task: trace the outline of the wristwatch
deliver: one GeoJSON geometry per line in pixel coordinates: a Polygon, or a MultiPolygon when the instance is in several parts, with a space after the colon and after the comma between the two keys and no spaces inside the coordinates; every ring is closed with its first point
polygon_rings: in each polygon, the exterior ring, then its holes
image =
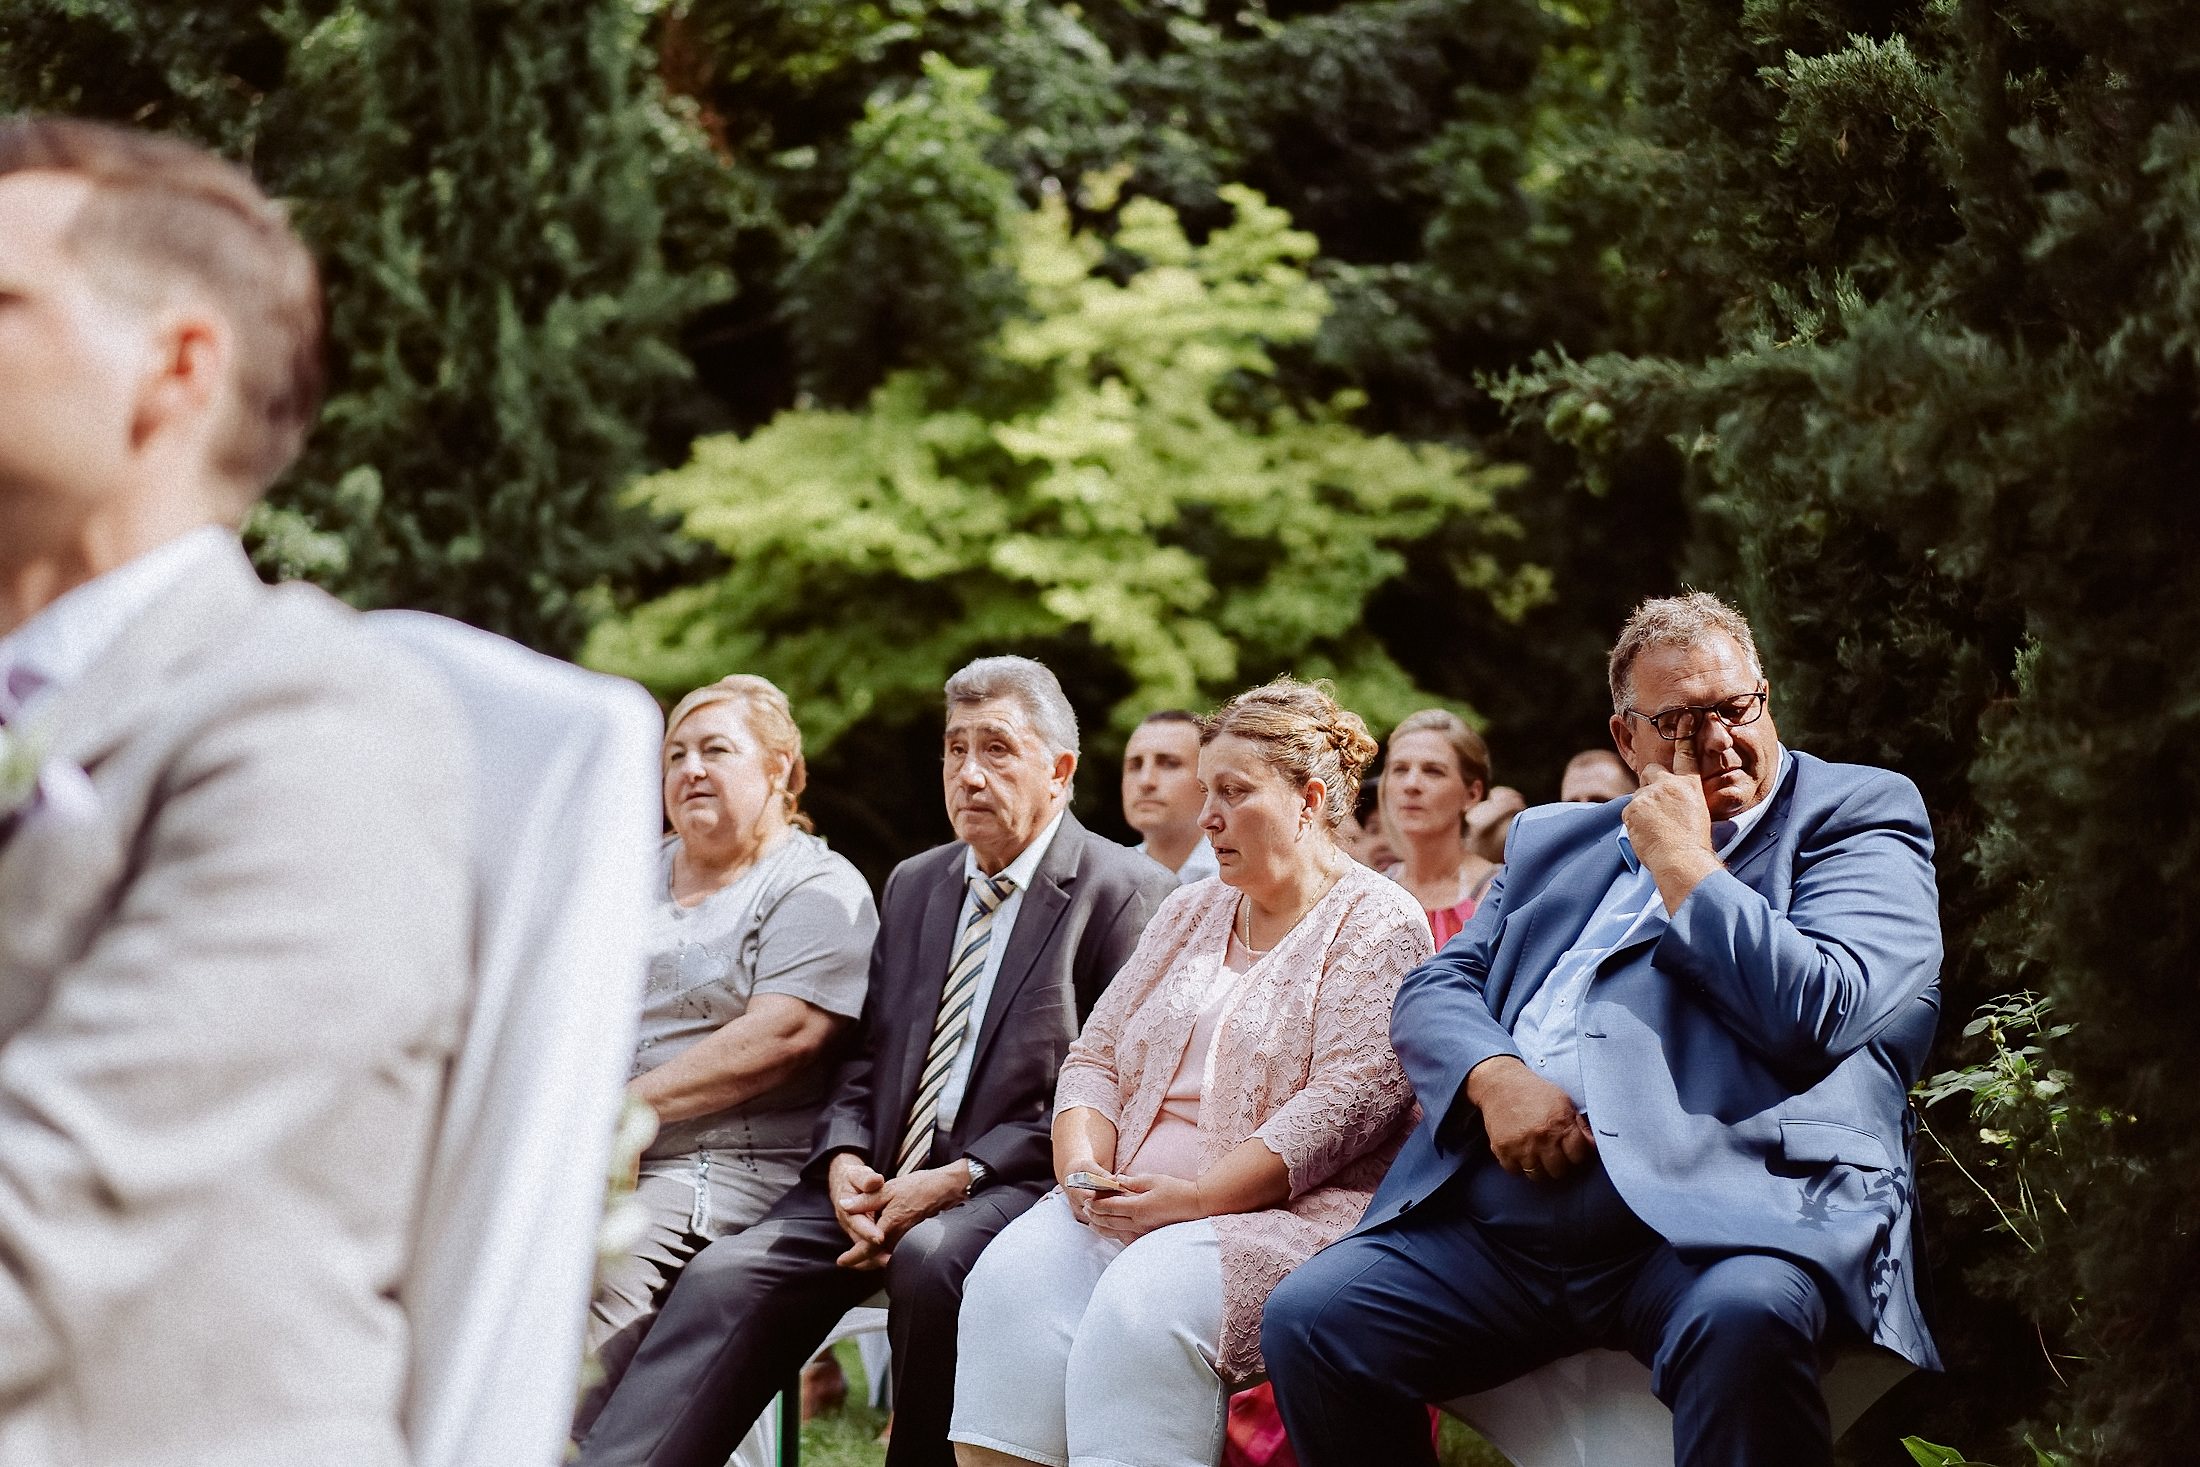
{"type": "Polygon", "coordinates": [[[966,1155],[964,1159],[969,1174],[968,1193],[973,1196],[993,1181],[991,1169],[974,1157],[966,1155]]]}

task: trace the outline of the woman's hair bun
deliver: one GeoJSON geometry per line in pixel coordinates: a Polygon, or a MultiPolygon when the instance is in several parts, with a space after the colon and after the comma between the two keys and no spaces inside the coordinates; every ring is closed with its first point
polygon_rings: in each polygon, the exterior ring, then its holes
{"type": "Polygon", "coordinates": [[[1265,745],[1270,764],[1301,787],[1318,778],[1325,787],[1324,812],[1327,825],[1333,830],[1354,807],[1361,778],[1380,748],[1360,716],[1336,703],[1333,686],[1325,679],[1307,683],[1286,676],[1234,696],[1203,723],[1203,742],[1227,734],[1265,745]]]}
{"type": "Polygon", "coordinates": [[[1379,745],[1360,716],[1348,709],[1338,708],[1328,730],[1331,743],[1339,758],[1342,774],[1356,786],[1379,752],[1379,745]]]}

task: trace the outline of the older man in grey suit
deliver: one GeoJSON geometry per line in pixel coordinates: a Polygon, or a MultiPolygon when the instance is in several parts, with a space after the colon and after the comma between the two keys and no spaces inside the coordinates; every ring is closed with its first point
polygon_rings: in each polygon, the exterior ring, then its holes
{"type": "Polygon", "coordinates": [[[803,1179],[752,1228],[706,1247],[679,1277],[656,1323],[581,1448],[582,1467],[719,1467],[769,1401],[847,1310],[882,1288],[889,1299],[896,1413],[888,1467],[954,1467],[947,1432],[955,1373],[956,1328],[964,1278],[987,1243],[1053,1185],[1051,1123],[1057,1072],[1069,1044],[1176,881],[1165,868],[1083,828],[1068,809],[1079,744],[1075,715],[1052,672],[1026,657],[984,657],[949,678],[942,768],[944,801],[958,841],[909,858],[887,880],[860,1027],[818,1123],[803,1179]]]}
{"type": "Polygon", "coordinates": [[[189,146],[88,124],[29,119],[0,126],[0,1464],[399,1467],[408,1460],[399,1422],[407,1333],[393,1295],[406,1258],[441,1083],[465,999],[467,901],[459,719],[430,682],[320,592],[261,585],[229,528],[296,454],[318,402],[320,309],[314,266],[279,214],[243,174],[189,146]]]}

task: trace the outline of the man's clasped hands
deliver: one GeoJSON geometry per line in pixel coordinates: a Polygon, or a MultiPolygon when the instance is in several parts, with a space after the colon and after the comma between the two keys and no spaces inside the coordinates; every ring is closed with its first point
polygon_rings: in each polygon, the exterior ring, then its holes
{"type": "MultiPolygon", "coordinates": [[[[885,1269],[898,1242],[913,1226],[969,1197],[969,1168],[960,1160],[939,1167],[920,1169],[896,1178],[886,1178],[851,1151],[834,1156],[829,1168],[829,1190],[837,1221],[852,1243],[836,1260],[840,1266],[860,1270],[885,1269]]],[[[1112,1176],[1093,1166],[1095,1176],[1124,1190],[1118,1194],[1099,1194],[1076,1188],[1065,1191],[1073,1216],[1100,1232],[1126,1242],[1162,1227],[1207,1216],[1197,1183],[1166,1175],[1112,1176]]]]}

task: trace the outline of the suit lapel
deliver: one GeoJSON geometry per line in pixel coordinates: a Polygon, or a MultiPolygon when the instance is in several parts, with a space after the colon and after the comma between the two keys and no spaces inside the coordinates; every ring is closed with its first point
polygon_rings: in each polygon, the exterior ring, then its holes
{"type": "Polygon", "coordinates": [[[1044,859],[1040,863],[1029,890],[1025,893],[993,984],[973,1056],[971,1072],[974,1084],[1002,1027],[1003,1018],[1034,971],[1067,908],[1081,856],[1085,832],[1073,816],[1065,813],[1044,859]]]}
{"type": "MultiPolygon", "coordinates": [[[[21,727],[40,749],[40,762],[91,772],[126,739],[156,723],[173,702],[176,678],[198,654],[232,644],[236,627],[248,617],[265,591],[240,548],[168,589],[126,624],[114,643],[78,679],[32,709],[21,727]]],[[[27,912],[33,891],[44,889],[28,868],[40,858],[16,828],[34,817],[25,816],[0,837],[0,912],[27,912]]],[[[105,800],[116,799],[116,791],[102,790],[105,800]]],[[[121,818],[121,812],[109,809],[109,820],[121,818]]]]}
{"type": "MultiPolygon", "coordinates": [[[[950,866],[933,885],[927,900],[915,950],[914,964],[907,976],[908,1009],[907,1025],[897,1037],[900,1042],[892,1123],[898,1128],[905,1120],[914,1101],[939,1011],[953,948],[967,902],[960,845],[950,866]]],[[[893,1144],[898,1147],[901,1139],[897,1128],[893,1144]]]]}
{"type": "Polygon", "coordinates": [[[57,691],[49,702],[33,711],[29,726],[48,737],[48,756],[89,770],[132,733],[145,727],[173,697],[175,676],[197,655],[232,644],[234,632],[267,593],[240,548],[234,547],[163,593],[127,623],[113,645],[97,659],[78,682],[57,691]]]}
{"type": "Polygon", "coordinates": [[[1534,982],[1510,984],[1500,1003],[1499,1018],[1509,1031],[1542,982],[1582,934],[1600,902],[1624,868],[1624,861],[1612,832],[1617,822],[1554,870],[1543,895],[1518,914],[1530,923],[1530,940],[1524,944],[1513,971],[1520,976],[1533,976],[1534,982]]]}
{"type": "Polygon", "coordinates": [[[1757,865],[1780,844],[1783,831],[1791,816],[1794,804],[1793,793],[1800,761],[1791,753],[1785,777],[1772,797],[1773,805],[1745,838],[1728,863],[1728,871],[1747,885],[1757,865]]]}

